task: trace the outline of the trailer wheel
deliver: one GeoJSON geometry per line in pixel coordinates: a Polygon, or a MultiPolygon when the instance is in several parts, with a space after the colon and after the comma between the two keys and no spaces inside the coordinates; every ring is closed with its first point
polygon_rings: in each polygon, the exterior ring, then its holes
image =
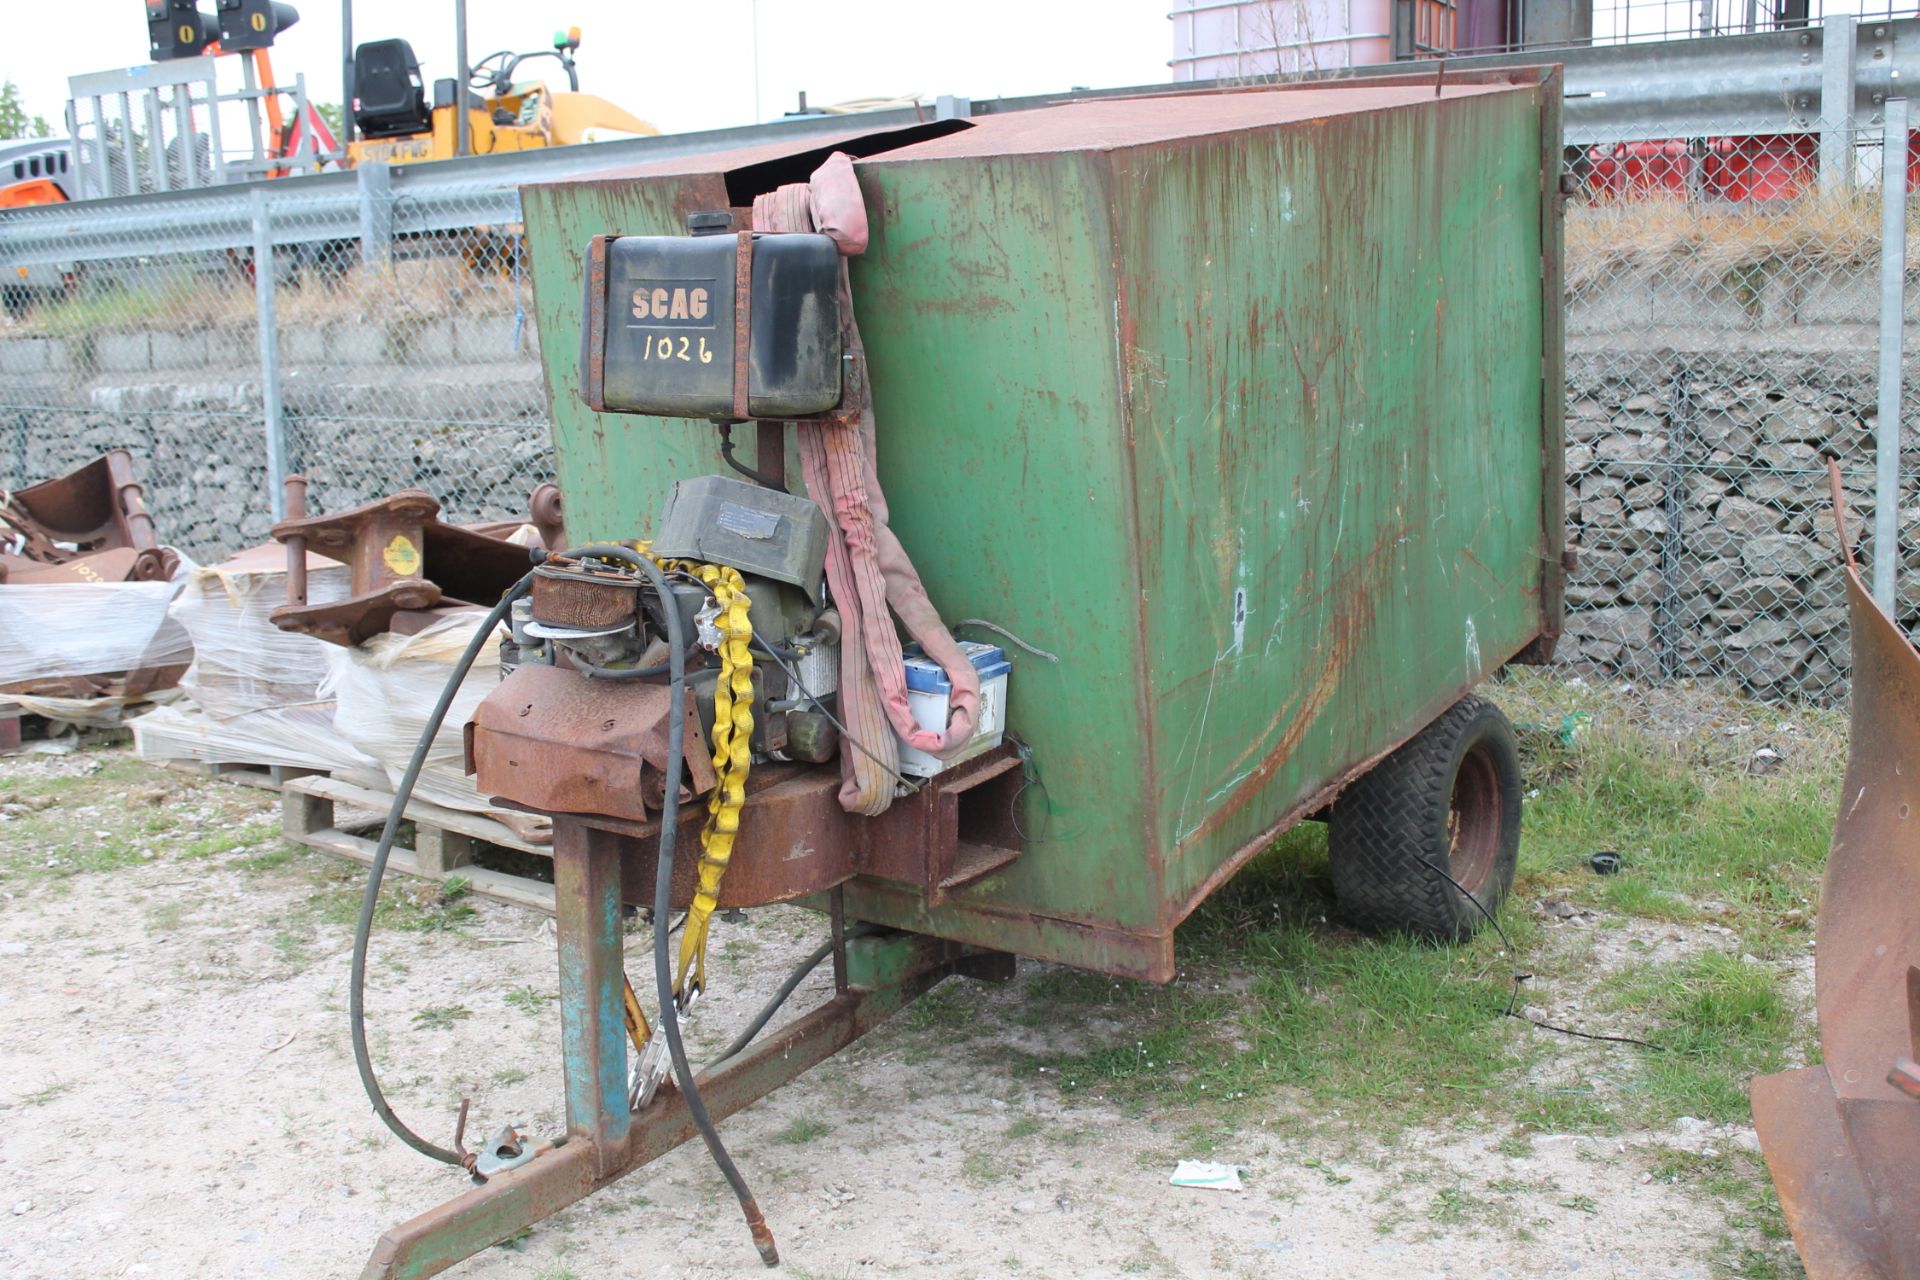
{"type": "Polygon", "coordinates": [[[1353,784],[1334,802],[1329,827],[1331,872],[1340,912],[1355,924],[1372,931],[1402,931],[1445,940],[1465,940],[1487,921],[1480,909],[1435,868],[1442,867],[1491,913],[1510,889],[1515,874],[1521,819],[1521,776],[1513,730],[1503,712],[1491,702],[1469,694],[1353,784]]]}

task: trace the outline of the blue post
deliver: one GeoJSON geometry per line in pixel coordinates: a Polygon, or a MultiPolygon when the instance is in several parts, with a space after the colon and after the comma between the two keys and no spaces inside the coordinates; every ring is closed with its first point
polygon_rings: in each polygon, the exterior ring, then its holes
{"type": "Polygon", "coordinates": [[[621,917],[621,862],[617,838],[575,822],[556,823],[554,859],[562,1033],[568,1131],[574,1140],[593,1143],[600,1172],[609,1173],[626,1165],[631,1119],[627,1104],[627,1069],[623,997],[624,981],[621,917]]]}

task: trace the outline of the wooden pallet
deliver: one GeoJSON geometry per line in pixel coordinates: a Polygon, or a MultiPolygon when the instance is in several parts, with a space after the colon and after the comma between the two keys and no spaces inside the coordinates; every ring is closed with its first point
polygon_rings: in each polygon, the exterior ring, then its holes
{"type": "Polygon", "coordinates": [[[125,742],[128,731],[124,726],[74,726],[70,734],[59,735],[56,728],[57,722],[15,706],[4,705],[4,699],[0,699],[0,756],[16,754],[34,749],[35,744],[59,737],[71,737],[73,750],[125,742]]]}
{"type": "MultiPolygon", "coordinates": [[[[505,824],[480,814],[450,809],[415,799],[405,808],[405,816],[415,824],[413,848],[393,847],[388,868],[427,879],[443,880],[454,874],[465,879],[475,894],[553,914],[556,907],[551,883],[473,865],[474,846],[479,842],[549,858],[552,847],[526,842],[505,824]]],[[[372,810],[384,815],[392,805],[393,795],[317,774],[288,780],[280,787],[283,833],[287,839],[364,864],[371,864],[378,840],[336,826],[335,806],[372,810]]]]}
{"type": "Polygon", "coordinates": [[[279,793],[288,781],[317,774],[319,770],[287,766],[203,761],[186,758],[172,758],[154,762],[170,769],[279,793]]]}

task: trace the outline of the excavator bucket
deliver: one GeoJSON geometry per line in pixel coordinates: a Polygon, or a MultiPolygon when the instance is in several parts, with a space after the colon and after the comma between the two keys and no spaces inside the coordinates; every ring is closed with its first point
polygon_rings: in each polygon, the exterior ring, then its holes
{"type": "Polygon", "coordinates": [[[178,567],[178,553],[160,545],[127,450],[113,449],[68,474],[9,493],[0,490],[0,582],[40,582],[165,581],[178,567]],[[70,566],[67,572],[49,571],[49,566],[70,566]]]}
{"type": "Polygon", "coordinates": [[[1750,1091],[1756,1130],[1810,1280],[1920,1280],[1920,1066],[1920,859],[1920,653],[1864,587],[1851,553],[1837,463],[1829,467],[1849,608],[1852,650],[1852,702],[1849,758],[1817,914],[1815,986],[1822,1064],[1754,1079],[1750,1091]]]}

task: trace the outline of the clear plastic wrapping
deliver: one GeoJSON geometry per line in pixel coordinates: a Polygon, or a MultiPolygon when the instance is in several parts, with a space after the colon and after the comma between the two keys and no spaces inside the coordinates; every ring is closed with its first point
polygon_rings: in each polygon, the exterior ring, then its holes
{"type": "MultiPolygon", "coordinates": [[[[286,600],[286,551],[275,543],[246,551],[219,565],[190,571],[171,607],[171,617],[192,637],[193,663],[180,681],[188,699],[132,721],[137,751],[144,757],[313,769],[381,785],[384,775],[377,763],[350,745],[333,725],[333,708],[318,691],[328,672],[328,644],[312,636],[281,631],[268,615],[286,600]]],[[[350,591],[350,572],[344,564],[308,556],[308,600],[321,604],[342,598],[350,591]]]]}
{"type": "MultiPolygon", "coordinates": [[[[486,614],[477,611],[452,614],[413,636],[384,632],[353,648],[328,646],[329,673],[319,692],[335,700],[334,722],[342,737],[383,766],[390,786],[397,786],[429,716],[454,666],[486,614]]],[[[444,807],[484,813],[491,808],[473,786],[464,769],[464,728],[482,699],[499,684],[499,633],[496,627],[466,677],[435,740],[415,788],[416,797],[444,807]]]]}
{"type": "Polygon", "coordinates": [[[192,656],[192,644],[186,630],[168,614],[169,606],[195,566],[184,560],[174,580],[157,582],[25,584],[0,583],[0,685],[46,678],[105,675],[139,669],[186,664],[192,656]]]}
{"type": "Polygon", "coordinates": [[[324,704],[266,709],[218,719],[184,701],[158,708],[128,722],[133,732],[137,752],[145,759],[184,759],[212,763],[230,763],[319,770],[364,785],[385,786],[385,774],[378,764],[346,742],[334,727],[331,707],[324,704]]]}
{"type": "Polygon", "coordinates": [[[114,695],[80,698],[12,693],[0,694],[0,708],[16,708],[29,714],[39,716],[57,725],[69,725],[78,728],[112,728],[139,723],[136,717],[158,705],[168,704],[180,697],[177,688],[151,692],[136,698],[114,695]]]}
{"type": "MultiPolygon", "coordinates": [[[[286,550],[276,543],[244,552],[223,564],[190,572],[170,612],[191,636],[194,662],[179,682],[202,711],[217,719],[316,703],[328,669],[328,651],[334,647],[311,635],[283,631],[269,620],[272,610],[286,603],[286,550]]],[[[307,599],[319,605],[345,598],[350,592],[350,571],[346,565],[308,555],[307,599]]]]}

